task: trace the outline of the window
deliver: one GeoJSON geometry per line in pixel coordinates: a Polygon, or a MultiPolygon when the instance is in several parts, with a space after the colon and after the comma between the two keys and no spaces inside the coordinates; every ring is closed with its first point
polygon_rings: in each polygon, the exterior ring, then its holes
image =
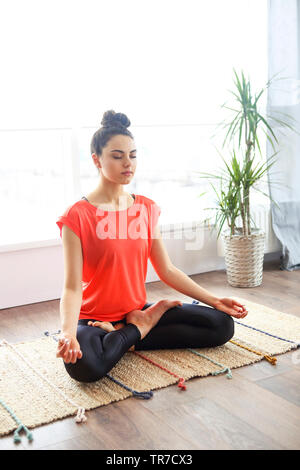
{"type": "Polygon", "coordinates": [[[0,191],[3,220],[0,245],[29,241],[55,239],[58,235],[55,221],[68,205],[94,189],[98,182],[98,174],[90,156],[89,145],[93,133],[100,125],[103,112],[110,109],[127,114],[132,124],[131,128],[138,148],[137,172],[133,181],[125,190],[143,194],[155,200],[162,207],[161,224],[204,219],[201,208],[211,205],[211,200],[196,196],[208,188],[204,181],[195,177],[194,170],[212,172],[222,163],[214,145],[220,149],[221,137],[211,140],[216,124],[224,117],[219,107],[230,96],[227,90],[232,88],[233,68],[244,70],[258,89],[267,82],[267,0],[215,0],[205,1],[153,0],[146,5],[138,0],[109,2],[87,1],[29,1],[8,2],[1,6],[0,25],[0,38],[6,45],[2,60],[0,138],[0,191]]]}

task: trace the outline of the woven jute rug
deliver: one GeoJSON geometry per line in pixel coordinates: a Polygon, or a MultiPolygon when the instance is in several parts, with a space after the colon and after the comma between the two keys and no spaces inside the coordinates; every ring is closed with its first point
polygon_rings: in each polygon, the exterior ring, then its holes
{"type": "Polygon", "coordinates": [[[74,415],[77,422],[86,420],[85,411],[89,410],[134,396],[133,399],[148,398],[155,400],[155,390],[176,384],[179,393],[183,393],[182,388],[188,387],[188,379],[223,373],[234,380],[234,374],[230,370],[266,359],[275,364],[275,356],[286,352],[298,347],[300,342],[300,318],[233,296],[247,307],[248,316],[240,320],[235,319],[235,336],[223,346],[211,348],[162,350],[127,352],[107,375],[98,381],[91,383],[77,382],[67,374],[61,358],[56,358],[57,341],[54,336],[46,336],[41,331],[41,337],[31,342],[8,343],[0,336],[0,437],[16,431],[21,422],[27,429],[35,427],[74,415]]]}

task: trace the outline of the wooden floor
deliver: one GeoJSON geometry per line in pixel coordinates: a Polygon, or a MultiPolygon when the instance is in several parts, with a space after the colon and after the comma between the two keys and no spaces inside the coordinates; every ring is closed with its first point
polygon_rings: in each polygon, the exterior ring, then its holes
{"type": "MultiPolygon", "coordinates": [[[[191,379],[187,383],[187,390],[183,392],[175,385],[155,391],[152,400],[140,400],[133,397],[86,412],[88,419],[85,423],[75,424],[74,416],[33,429],[34,441],[29,444],[24,433],[20,444],[14,445],[12,435],[0,438],[0,449],[119,450],[145,449],[150,450],[237,449],[300,449],[300,349],[279,356],[276,367],[265,361],[235,369],[232,380],[226,379],[225,375],[191,379]]],[[[225,271],[217,271],[190,276],[195,282],[219,296],[238,296],[300,317],[300,271],[288,272],[279,270],[279,261],[265,262],[262,286],[255,288],[234,288],[228,285],[225,271]]],[[[30,340],[40,337],[45,330],[56,331],[60,328],[58,300],[0,310],[0,337],[12,342],[30,340]]],[[[161,282],[146,283],[148,302],[154,302],[162,298],[179,299],[188,302],[192,301],[161,282]]]]}

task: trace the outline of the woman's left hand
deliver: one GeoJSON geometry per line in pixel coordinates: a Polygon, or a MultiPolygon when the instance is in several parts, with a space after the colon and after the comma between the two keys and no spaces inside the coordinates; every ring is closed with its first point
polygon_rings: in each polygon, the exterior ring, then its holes
{"type": "Polygon", "coordinates": [[[231,316],[238,318],[244,318],[248,313],[244,305],[241,304],[235,300],[230,298],[221,298],[216,301],[213,306],[216,309],[224,312],[230,315],[231,316]]]}

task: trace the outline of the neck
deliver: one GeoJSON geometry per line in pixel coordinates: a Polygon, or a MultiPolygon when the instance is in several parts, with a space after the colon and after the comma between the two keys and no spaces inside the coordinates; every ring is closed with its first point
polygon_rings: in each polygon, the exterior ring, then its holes
{"type": "Polygon", "coordinates": [[[110,203],[119,204],[120,200],[126,197],[128,197],[128,192],[127,194],[124,190],[123,185],[113,184],[109,182],[105,183],[102,180],[93,192],[93,195],[94,199],[104,201],[102,202],[110,203]]]}

